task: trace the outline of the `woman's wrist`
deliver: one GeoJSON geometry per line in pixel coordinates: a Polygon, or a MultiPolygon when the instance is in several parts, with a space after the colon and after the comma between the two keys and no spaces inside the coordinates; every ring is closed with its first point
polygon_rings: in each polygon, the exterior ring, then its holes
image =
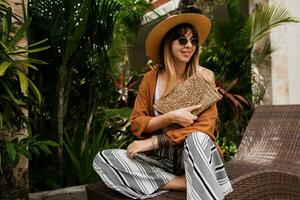
{"type": "Polygon", "coordinates": [[[166,134],[162,133],[163,134],[155,135],[154,135],[151,137],[153,149],[155,150],[160,148],[163,147],[169,146],[171,145],[171,141],[170,140],[166,134]]]}
{"type": "Polygon", "coordinates": [[[152,145],[154,150],[158,149],[159,148],[158,141],[158,136],[156,135],[154,135],[151,137],[152,141],[152,145]]]}
{"type": "Polygon", "coordinates": [[[166,112],[167,118],[167,119],[170,123],[171,121],[171,124],[173,124],[177,122],[176,119],[175,114],[174,116],[174,111],[172,111],[167,113],[166,112]]]}

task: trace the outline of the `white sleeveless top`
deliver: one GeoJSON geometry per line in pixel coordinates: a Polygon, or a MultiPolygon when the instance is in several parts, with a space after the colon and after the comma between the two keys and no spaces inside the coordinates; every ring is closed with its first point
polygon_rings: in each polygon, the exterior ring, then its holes
{"type": "MultiPolygon", "coordinates": [[[[158,80],[157,78],[155,89],[154,99],[154,103],[156,103],[160,98],[159,92],[158,89],[158,80]]],[[[160,115],[154,108],[154,112],[155,116],[156,116],[160,115]]]]}

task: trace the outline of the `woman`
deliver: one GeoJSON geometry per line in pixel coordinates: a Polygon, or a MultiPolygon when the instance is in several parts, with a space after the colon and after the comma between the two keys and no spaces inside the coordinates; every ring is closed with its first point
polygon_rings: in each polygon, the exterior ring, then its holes
{"type": "Polygon", "coordinates": [[[199,55],[199,45],[204,42],[210,30],[210,20],[201,14],[191,13],[185,13],[168,17],[153,28],[146,39],[145,49],[148,57],[160,66],[146,73],[140,86],[131,117],[131,130],[140,139],[133,142],[124,150],[117,149],[100,151],[94,159],[93,166],[107,186],[120,192],[129,197],[137,199],[143,199],[161,194],[167,190],[187,190],[187,199],[200,200],[221,199],[232,190],[231,185],[225,171],[221,156],[214,143],[215,139],[214,131],[217,115],[216,103],[212,105],[198,116],[194,116],[191,112],[199,107],[197,105],[180,109],[164,114],[160,114],[153,109],[153,105],[158,99],[167,95],[177,86],[198,70],[205,78],[214,84],[213,72],[198,65],[199,55]]]}

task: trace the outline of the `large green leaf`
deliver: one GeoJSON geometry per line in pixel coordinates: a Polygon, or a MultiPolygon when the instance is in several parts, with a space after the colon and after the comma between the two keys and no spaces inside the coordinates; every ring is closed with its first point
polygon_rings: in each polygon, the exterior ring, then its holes
{"type": "Polygon", "coordinates": [[[7,93],[9,98],[9,100],[10,100],[18,105],[25,105],[27,104],[13,94],[15,92],[14,88],[11,87],[6,83],[1,80],[0,81],[1,82],[3,87],[7,93]]]}
{"type": "Polygon", "coordinates": [[[20,70],[16,70],[16,75],[17,75],[19,79],[19,83],[20,85],[21,91],[23,94],[23,95],[27,96],[28,92],[28,79],[25,73],[20,70]]]}
{"type": "Polygon", "coordinates": [[[65,138],[64,147],[65,147],[67,151],[69,156],[70,156],[73,166],[74,164],[75,171],[76,169],[78,173],[79,172],[81,168],[80,162],[77,157],[78,155],[74,150],[76,149],[72,146],[72,142],[70,137],[66,134],[65,133],[65,138]]]}
{"type": "Polygon", "coordinates": [[[48,63],[42,60],[30,58],[28,56],[27,60],[30,64],[31,63],[42,65],[48,64],[48,63]]]}
{"type": "Polygon", "coordinates": [[[0,66],[0,76],[3,76],[8,68],[12,63],[7,61],[5,61],[1,63],[0,66]]]}
{"type": "Polygon", "coordinates": [[[28,45],[28,48],[31,48],[37,46],[46,42],[47,40],[48,42],[48,38],[41,40],[32,44],[28,45]]]}
{"type": "Polygon", "coordinates": [[[8,51],[8,47],[1,41],[0,42],[1,47],[5,50],[3,51],[8,51]]]}
{"type": "Polygon", "coordinates": [[[33,82],[29,79],[28,80],[29,86],[30,88],[37,100],[39,105],[41,104],[42,100],[42,96],[39,90],[33,82]]]}
{"type": "Polygon", "coordinates": [[[13,161],[16,159],[16,150],[14,144],[10,142],[7,142],[6,145],[6,149],[10,160],[13,161]]]}
{"type": "Polygon", "coordinates": [[[5,44],[7,42],[9,30],[8,22],[7,21],[6,16],[4,16],[2,20],[2,31],[1,35],[2,35],[1,41],[5,44]]]}
{"type": "Polygon", "coordinates": [[[37,67],[27,62],[28,60],[27,61],[23,60],[19,61],[15,61],[14,64],[17,66],[21,66],[25,68],[30,68],[36,70],[38,70],[37,67]]]}

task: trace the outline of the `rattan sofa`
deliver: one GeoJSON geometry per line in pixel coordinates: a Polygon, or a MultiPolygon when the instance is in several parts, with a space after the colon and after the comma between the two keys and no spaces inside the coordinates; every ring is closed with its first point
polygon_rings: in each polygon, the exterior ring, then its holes
{"type": "MultiPolygon", "coordinates": [[[[257,107],[247,127],[237,153],[234,159],[225,164],[226,169],[233,185],[234,191],[227,196],[226,199],[235,200],[276,200],[300,200],[300,105],[282,105],[278,106],[261,106],[257,107]]],[[[128,198],[108,188],[100,182],[86,185],[86,190],[89,199],[114,200],[120,199],[124,200],[128,198]]],[[[181,200],[185,199],[185,192],[172,191],[152,199],[161,200],[181,200]]]]}
{"type": "Polygon", "coordinates": [[[227,172],[232,182],[234,191],[227,196],[226,199],[239,200],[237,199],[258,200],[270,199],[291,200],[300,199],[300,105],[274,105],[272,106],[261,106],[257,107],[247,127],[237,153],[233,159],[225,164],[227,172]]]}

